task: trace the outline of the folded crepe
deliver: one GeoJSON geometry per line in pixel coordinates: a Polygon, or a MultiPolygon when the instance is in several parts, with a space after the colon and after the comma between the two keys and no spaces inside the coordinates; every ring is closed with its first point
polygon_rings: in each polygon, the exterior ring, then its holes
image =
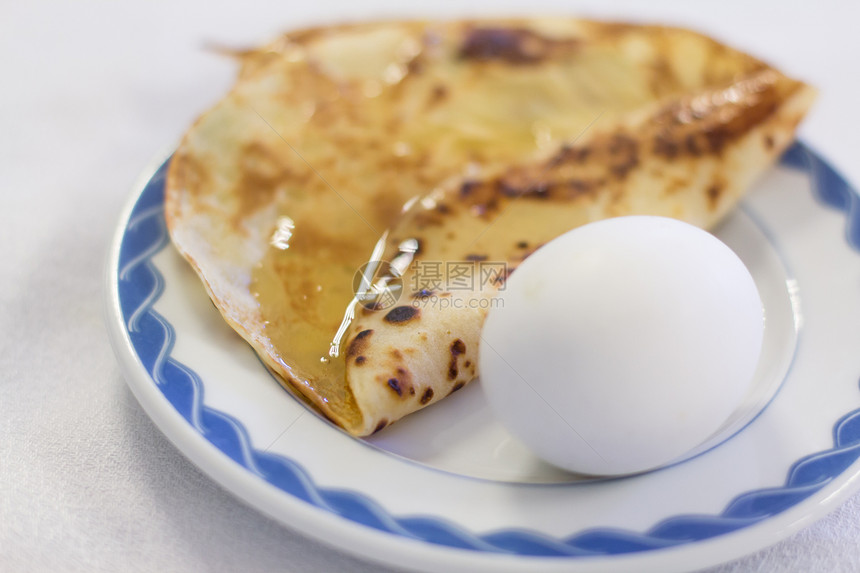
{"type": "Polygon", "coordinates": [[[489,300],[520,261],[542,244],[576,226],[611,216],[650,214],[675,217],[706,228],[714,226],[785,149],[814,97],[813,90],[751,57],[687,30],[566,19],[379,23],[311,29],[290,33],[262,48],[238,54],[242,69],[232,91],[192,126],[173,157],[167,179],[166,216],[173,243],[194,268],[226,321],[248,342],[283,383],[348,432],[362,437],[442,398],[476,377],[478,338],[489,300]],[[403,288],[383,290],[389,299],[362,300],[370,279],[366,262],[391,261],[388,278],[403,288]],[[458,283],[470,288],[452,288],[450,273],[427,281],[427,273],[456,267],[458,283]]]}

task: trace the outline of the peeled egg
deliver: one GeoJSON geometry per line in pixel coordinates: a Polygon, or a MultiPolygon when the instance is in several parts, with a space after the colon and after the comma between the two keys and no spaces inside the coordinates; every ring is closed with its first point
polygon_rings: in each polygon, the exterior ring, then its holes
{"type": "Polygon", "coordinates": [[[713,235],[681,221],[660,217],[632,216],[605,220],[574,229],[536,250],[509,278],[484,324],[479,357],[482,387],[500,422],[544,460],[569,471],[597,475],[620,475],[645,471],[670,463],[708,439],[739,406],[752,380],[761,349],[764,321],[762,302],[750,273],[734,252],[713,235]]]}

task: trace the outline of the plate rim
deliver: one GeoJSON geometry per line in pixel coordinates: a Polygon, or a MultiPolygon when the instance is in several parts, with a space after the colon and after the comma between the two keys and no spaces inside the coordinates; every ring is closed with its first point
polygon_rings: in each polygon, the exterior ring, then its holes
{"type": "MultiPolygon", "coordinates": [[[[773,544],[808,525],[834,509],[860,486],[860,458],[855,460],[806,498],[780,512],[731,532],[666,548],[622,554],[567,557],[561,556],[537,556],[483,552],[441,545],[389,533],[355,522],[307,502],[254,475],[209,441],[190,424],[160,390],[134,347],[124,319],[120,300],[119,281],[121,247],[136,205],[152,179],[169,159],[171,152],[162,152],[141,175],[127,200],[112,239],[105,267],[104,296],[106,321],[112,346],[130,389],[156,426],[183,455],[232,494],[273,519],[302,534],[309,535],[335,548],[387,565],[416,567],[422,570],[433,570],[439,566],[455,567],[459,570],[538,571],[606,571],[635,564],[640,571],[667,571],[688,569],[694,553],[699,553],[694,567],[703,567],[728,561],[773,544]]],[[[857,193],[847,180],[806,144],[797,141],[781,161],[798,169],[800,159],[817,161],[846,188],[851,200],[846,206],[834,205],[813,188],[816,201],[846,213],[846,241],[857,251],[860,213],[857,193]],[[791,150],[800,150],[794,160],[785,160],[791,150]]],[[[813,187],[817,185],[813,164],[805,167],[813,187]]]]}

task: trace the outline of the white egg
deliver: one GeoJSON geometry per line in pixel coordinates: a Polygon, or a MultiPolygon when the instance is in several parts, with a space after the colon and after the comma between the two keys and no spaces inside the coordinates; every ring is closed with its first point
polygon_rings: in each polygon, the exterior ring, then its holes
{"type": "Polygon", "coordinates": [[[691,225],[668,218],[638,216],[609,219],[572,230],[537,250],[512,274],[485,323],[480,350],[481,384],[500,422],[544,460],[568,470],[585,474],[617,475],[641,472],[672,462],[711,436],[741,403],[756,369],[763,336],[763,308],[754,280],[738,256],[714,236],[691,225]]]}

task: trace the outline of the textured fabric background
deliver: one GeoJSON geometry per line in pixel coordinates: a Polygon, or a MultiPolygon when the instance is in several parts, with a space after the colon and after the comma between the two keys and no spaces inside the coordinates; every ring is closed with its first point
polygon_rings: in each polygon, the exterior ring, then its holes
{"type": "MultiPolygon", "coordinates": [[[[416,14],[455,14],[457,2],[436,1],[426,7],[397,8],[399,2],[249,2],[217,8],[207,1],[157,1],[3,2],[0,6],[0,320],[0,571],[380,571],[379,567],[361,562],[289,531],[240,503],[184,459],[149,421],[126,386],[109,346],[102,315],[102,275],[108,243],[122,205],[139,173],[155,155],[175,143],[187,125],[230,86],[234,70],[231,62],[202,49],[207,42],[244,47],[265,40],[280,30],[310,22],[416,14]]],[[[802,130],[803,137],[837,165],[855,186],[860,184],[860,153],[857,67],[860,62],[860,7],[846,2],[793,3],[726,0],[704,3],[653,1],[645,3],[558,2],[548,11],[642,18],[694,26],[756,54],[821,88],[822,98],[802,130]]],[[[860,571],[860,496],[855,496],[824,519],[773,547],[710,571],[860,571]]],[[[493,2],[496,11],[525,12],[532,3],[493,2]]]]}

